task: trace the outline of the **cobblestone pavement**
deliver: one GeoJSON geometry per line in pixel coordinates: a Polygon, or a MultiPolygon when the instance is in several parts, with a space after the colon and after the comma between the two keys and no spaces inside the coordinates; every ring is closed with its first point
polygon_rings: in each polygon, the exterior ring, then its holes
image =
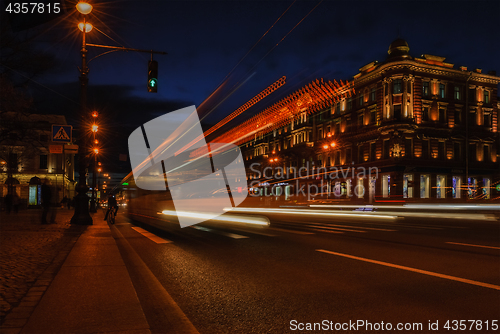
{"type": "Polygon", "coordinates": [[[0,212],[0,317],[1,333],[7,333],[6,327],[10,327],[8,323],[20,323],[26,321],[57,273],[81,233],[85,230],[85,226],[77,226],[69,224],[74,210],[61,209],[54,210],[56,214],[55,223],[46,225],[41,225],[41,209],[23,210],[16,214],[12,213],[0,212]]]}

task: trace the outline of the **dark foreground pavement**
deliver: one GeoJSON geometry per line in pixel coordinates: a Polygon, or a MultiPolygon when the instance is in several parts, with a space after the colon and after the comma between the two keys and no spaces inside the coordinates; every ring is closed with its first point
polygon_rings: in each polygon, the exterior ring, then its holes
{"type": "Polygon", "coordinates": [[[90,333],[94,332],[149,333],[149,327],[129,276],[109,226],[102,219],[102,213],[95,214],[93,226],[75,226],[68,224],[73,211],[58,210],[55,224],[45,225],[39,224],[39,212],[23,212],[16,215],[2,215],[1,227],[2,291],[2,316],[1,333],[90,333]]]}

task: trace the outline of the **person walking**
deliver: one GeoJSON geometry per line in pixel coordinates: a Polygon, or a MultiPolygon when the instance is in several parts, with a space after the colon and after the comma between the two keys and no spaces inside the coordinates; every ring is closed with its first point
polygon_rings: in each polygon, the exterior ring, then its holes
{"type": "Polygon", "coordinates": [[[42,224],[48,224],[47,217],[47,216],[49,212],[51,203],[52,193],[49,183],[49,180],[46,178],[43,185],[41,187],[41,194],[42,204],[41,204],[43,209],[41,221],[42,224]]]}
{"type": "Polygon", "coordinates": [[[118,207],[116,199],[113,194],[110,194],[108,198],[108,208],[105,215],[104,221],[106,221],[110,210],[114,209],[115,211],[115,216],[118,210],[118,207]]]}

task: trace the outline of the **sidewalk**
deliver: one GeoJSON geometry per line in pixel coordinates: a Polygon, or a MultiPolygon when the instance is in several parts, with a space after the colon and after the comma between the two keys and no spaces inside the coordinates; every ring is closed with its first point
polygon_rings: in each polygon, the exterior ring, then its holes
{"type": "MultiPolygon", "coordinates": [[[[1,333],[92,333],[97,332],[150,333],[148,324],[129,275],[107,223],[102,220],[102,210],[97,213],[92,226],[79,226],[69,225],[69,215],[59,214],[64,210],[58,210],[57,224],[37,227],[31,229],[40,231],[40,227],[48,229],[64,227],[68,223],[67,232],[74,233],[65,252],[61,250],[53,262],[33,283],[21,301],[12,308],[5,318],[0,330],[1,333]],[[59,266],[56,260],[60,261],[59,266]]],[[[14,258],[19,247],[17,243],[12,243],[13,248],[4,250],[14,258]]],[[[14,236],[24,233],[17,231],[10,234],[14,236]]],[[[2,277],[6,270],[2,269],[2,277]]]]}

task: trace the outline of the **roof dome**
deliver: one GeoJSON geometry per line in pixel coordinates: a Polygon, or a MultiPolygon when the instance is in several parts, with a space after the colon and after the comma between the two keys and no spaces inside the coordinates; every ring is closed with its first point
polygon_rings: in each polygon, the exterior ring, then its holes
{"type": "Polygon", "coordinates": [[[410,58],[409,53],[410,47],[409,49],[408,43],[404,40],[399,38],[395,40],[394,40],[389,47],[388,52],[388,57],[391,58],[395,57],[410,58]]]}

